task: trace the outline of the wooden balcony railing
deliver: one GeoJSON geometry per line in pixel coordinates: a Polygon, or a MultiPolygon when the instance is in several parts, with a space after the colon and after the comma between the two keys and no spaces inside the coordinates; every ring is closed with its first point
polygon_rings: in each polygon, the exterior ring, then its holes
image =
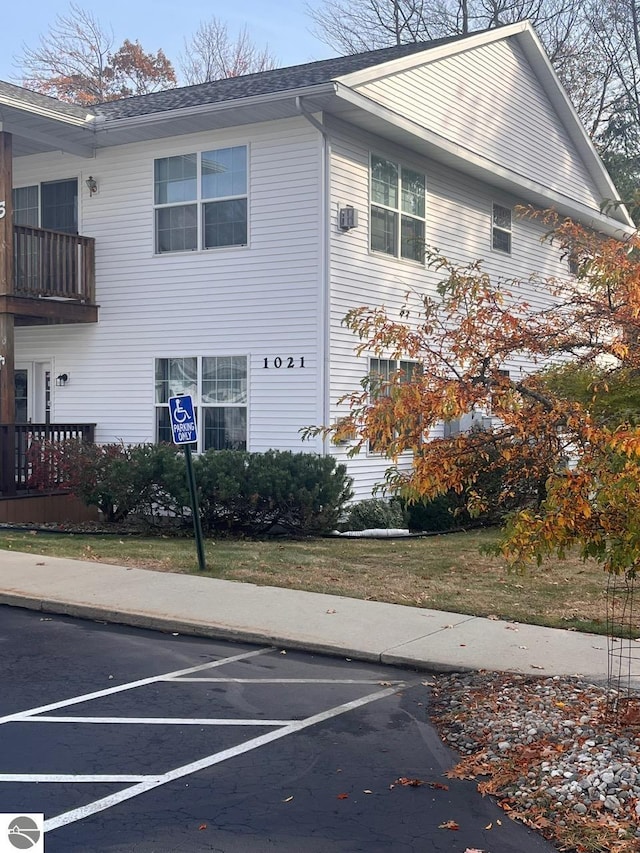
{"type": "Polygon", "coordinates": [[[71,440],[79,440],[90,443],[94,440],[95,424],[0,424],[0,496],[5,497],[45,488],[49,491],[64,489],[65,486],[55,459],[51,454],[38,452],[38,445],[57,443],[61,444],[71,440]]]}
{"type": "Polygon", "coordinates": [[[95,304],[95,242],[93,238],[19,225],[14,227],[14,271],[13,294],[17,296],[58,298],[91,304],[95,304]]]}

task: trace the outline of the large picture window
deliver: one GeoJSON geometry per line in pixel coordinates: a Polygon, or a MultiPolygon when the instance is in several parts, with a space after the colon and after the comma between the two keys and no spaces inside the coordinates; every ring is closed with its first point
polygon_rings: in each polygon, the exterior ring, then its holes
{"type": "Polygon", "coordinates": [[[247,146],[237,146],[202,152],[156,159],[154,165],[155,238],[156,253],[182,252],[225,247],[246,245],[248,239],[247,146]]]}
{"type": "Polygon", "coordinates": [[[230,450],[247,450],[247,356],[196,356],[180,358],[157,358],[155,364],[156,441],[172,442],[168,403],[168,398],[187,393],[193,397],[199,436],[197,451],[232,449],[230,450]]]}
{"type": "Polygon", "coordinates": [[[370,244],[373,251],[420,262],[424,261],[426,180],[424,174],[405,167],[392,161],[372,154],[371,159],[370,192],[371,198],[370,221],[370,244]]]}

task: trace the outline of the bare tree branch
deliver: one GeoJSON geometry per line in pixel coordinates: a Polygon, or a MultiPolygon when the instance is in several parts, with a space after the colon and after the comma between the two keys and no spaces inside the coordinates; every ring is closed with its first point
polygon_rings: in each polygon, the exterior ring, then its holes
{"type": "Polygon", "coordinates": [[[227,24],[213,16],[209,21],[202,22],[190,40],[185,40],[185,52],[180,58],[181,73],[187,84],[195,84],[269,70],[277,66],[277,61],[267,46],[259,49],[252,41],[245,26],[235,37],[230,35],[227,24]]]}

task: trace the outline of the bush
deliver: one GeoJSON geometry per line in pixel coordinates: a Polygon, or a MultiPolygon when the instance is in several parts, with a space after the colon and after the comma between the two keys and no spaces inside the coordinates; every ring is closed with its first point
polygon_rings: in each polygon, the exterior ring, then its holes
{"type": "Polygon", "coordinates": [[[440,532],[458,529],[472,523],[467,511],[463,509],[464,503],[462,497],[454,492],[439,496],[431,501],[422,501],[406,504],[405,509],[409,530],[416,532],[440,532]]]}
{"type": "Polygon", "coordinates": [[[29,462],[31,469],[30,485],[42,489],[54,486],[67,488],[89,506],[97,506],[107,522],[120,522],[133,514],[142,516],[149,521],[168,514],[179,516],[184,514],[184,508],[189,501],[183,463],[178,452],[173,446],[149,444],[129,445],[118,443],[100,445],[74,440],[64,442],[42,441],[33,444],[29,451],[29,462]]]}
{"type": "Polygon", "coordinates": [[[371,529],[406,528],[406,519],[402,504],[399,500],[395,499],[389,501],[382,499],[369,499],[360,501],[348,507],[340,521],[339,529],[345,531],[358,531],[371,529]]]}
{"type": "Polygon", "coordinates": [[[300,535],[318,535],[334,529],[346,502],[352,496],[351,481],[347,476],[345,466],[337,465],[333,457],[321,457],[306,453],[270,451],[263,453],[252,453],[237,451],[210,451],[195,459],[195,473],[198,490],[202,524],[204,533],[227,532],[257,535],[278,531],[300,535]]]}

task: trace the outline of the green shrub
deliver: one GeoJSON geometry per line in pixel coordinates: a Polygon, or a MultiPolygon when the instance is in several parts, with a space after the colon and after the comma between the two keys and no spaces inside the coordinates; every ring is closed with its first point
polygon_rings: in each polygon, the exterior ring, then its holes
{"type": "Polygon", "coordinates": [[[405,509],[407,520],[407,525],[412,532],[440,532],[452,530],[467,526],[471,521],[469,514],[463,508],[464,502],[460,495],[452,492],[429,501],[422,501],[406,504],[405,509]]]}
{"type": "Polygon", "coordinates": [[[89,506],[97,506],[107,522],[121,522],[134,513],[149,521],[170,515],[181,517],[189,500],[183,462],[179,453],[172,445],[139,444],[127,446],[123,443],[101,444],[85,443],[77,439],[64,442],[44,441],[33,444],[29,451],[32,487],[43,489],[58,487],[67,488],[89,506]]]}
{"type": "Polygon", "coordinates": [[[239,451],[210,451],[195,459],[195,471],[203,530],[207,534],[230,532],[248,535],[263,535],[277,530],[298,535],[318,535],[334,529],[346,502],[352,496],[351,481],[347,476],[345,466],[337,465],[333,457],[321,457],[306,453],[270,451],[263,453],[251,453],[239,451]]]}
{"type": "Polygon", "coordinates": [[[358,531],[372,529],[406,528],[406,519],[402,504],[399,500],[395,499],[389,501],[382,499],[369,499],[360,501],[348,507],[339,523],[339,529],[345,531],[358,531]]]}

